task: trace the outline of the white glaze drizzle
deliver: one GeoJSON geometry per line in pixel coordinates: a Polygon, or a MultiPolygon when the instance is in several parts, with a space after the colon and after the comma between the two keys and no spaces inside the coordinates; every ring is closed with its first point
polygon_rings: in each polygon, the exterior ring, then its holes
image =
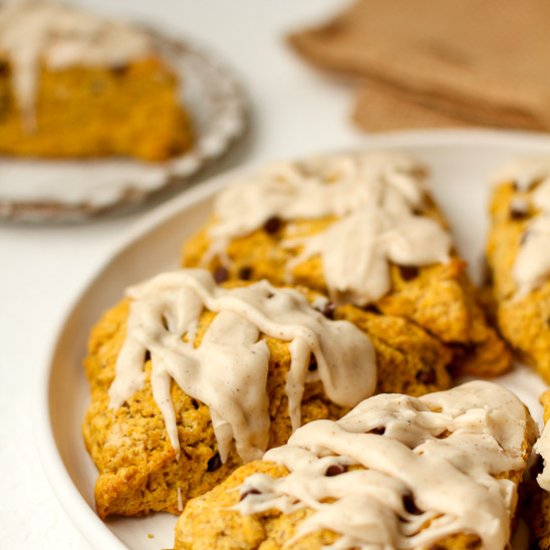
{"type": "Polygon", "coordinates": [[[173,447],[179,451],[178,428],[169,389],[173,379],[187,395],[208,404],[222,462],[226,459],[231,443],[235,439],[237,451],[245,462],[260,457],[267,447],[270,424],[266,386],[270,353],[265,340],[260,339],[261,333],[289,343],[291,365],[285,381],[292,428],[297,429],[301,425],[300,407],[306,383],[321,380],[326,394],[334,403],[351,407],[374,392],[376,385],[376,364],[374,350],[368,337],[351,323],[344,321],[330,321],[312,307],[303,294],[293,289],[275,288],[265,280],[245,287],[229,289],[217,287],[211,275],[205,270],[187,269],[162,274],[127,290],[127,294],[131,299],[125,339],[116,362],[116,376],[109,390],[110,406],[116,410],[145,384],[144,364],[146,351],[150,353],[152,362],[151,383],[153,396],[164,418],[168,435],[173,447]],[[205,333],[199,346],[194,348],[192,338],[204,310],[218,313],[205,333]],[[312,353],[318,364],[317,372],[309,373],[308,367],[312,353]]]}
{"type": "Polygon", "coordinates": [[[239,489],[244,497],[235,508],[245,515],[276,509],[287,514],[305,507],[315,512],[299,525],[293,541],[311,532],[327,528],[341,535],[330,548],[337,550],[356,548],[375,550],[424,548],[449,535],[463,532],[477,534],[487,550],[503,549],[509,541],[511,516],[516,504],[517,492],[513,481],[493,476],[523,468],[522,446],[530,419],[523,405],[511,392],[493,383],[474,381],[445,392],[433,393],[417,398],[396,394],[381,394],[364,401],[339,421],[315,421],[297,430],[286,445],[266,452],[263,459],[284,465],[291,472],[287,477],[275,478],[265,474],[255,474],[246,479],[239,489]],[[355,469],[330,477],[326,475],[327,469],[335,465],[360,465],[365,469],[355,469]],[[406,510],[403,500],[411,496],[419,511],[406,510]],[[385,434],[368,433],[385,427],[385,434]],[[249,493],[255,488],[260,494],[249,493]]]}
{"type": "Polygon", "coordinates": [[[58,70],[77,65],[100,67],[122,65],[144,56],[149,56],[155,51],[149,34],[139,29],[120,22],[114,22],[67,5],[48,0],[20,0],[0,4],[0,54],[7,55],[12,65],[14,91],[27,126],[32,129],[34,122],[34,108],[38,77],[41,63],[45,64],[50,70],[58,70]]]}
{"type": "Polygon", "coordinates": [[[523,159],[515,162],[506,167],[496,174],[494,182],[514,182],[518,191],[524,194],[531,193],[521,198],[529,201],[538,212],[528,223],[526,231],[515,260],[512,273],[517,286],[516,299],[520,299],[530,292],[543,285],[550,275],[550,158],[546,157],[523,159]],[[536,188],[531,190],[536,183],[536,188]]]}
{"type": "Polygon", "coordinates": [[[203,259],[206,264],[216,254],[223,259],[227,246],[232,239],[246,235],[262,227],[265,222],[274,216],[288,221],[319,219],[333,216],[337,218],[327,229],[311,236],[287,240],[282,246],[302,249],[288,265],[288,282],[292,282],[292,270],[299,264],[316,255],[321,256],[325,280],[332,298],[338,301],[343,298],[364,305],[381,297],[390,289],[389,262],[411,265],[426,265],[448,261],[451,244],[450,236],[435,220],[414,213],[424,207],[425,189],[421,165],[406,156],[394,153],[369,153],[328,156],[301,163],[274,165],[252,177],[229,187],[217,196],[214,206],[214,223],[210,228],[211,247],[203,259]]]}

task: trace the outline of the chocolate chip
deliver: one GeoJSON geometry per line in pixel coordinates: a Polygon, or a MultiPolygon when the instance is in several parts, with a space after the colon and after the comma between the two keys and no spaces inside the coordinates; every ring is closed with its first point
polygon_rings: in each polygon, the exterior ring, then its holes
{"type": "Polygon", "coordinates": [[[278,232],[280,229],[282,225],[282,221],[279,217],[275,216],[272,216],[264,223],[263,228],[266,232],[270,234],[274,234],[278,232]]]}
{"type": "Polygon", "coordinates": [[[410,514],[417,515],[419,515],[423,512],[417,507],[412,494],[407,494],[403,496],[403,505],[406,511],[410,514]]]}
{"type": "Polygon", "coordinates": [[[145,354],[145,356],[144,361],[147,362],[151,360],[151,354],[149,350],[147,350],[145,354]]]}
{"type": "Polygon", "coordinates": [[[218,470],[222,465],[221,457],[220,456],[218,452],[217,452],[208,460],[207,469],[208,472],[212,472],[218,470]]]}
{"type": "Polygon", "coordinates": [[[252,267],[248,266],[244,266],[240,268],[238,273],[238,277],[243,280],[248,280],[252,279],[253,271],[252,267]]]}
{"type": "Polygon", "coordinates": [[[482,282],[482,287],[490,287],[493,283],[493,274],[488,262],[486,256],[482,256],[480,263],[481,264],[482,282]]]}
{"type": "Polygon", "coordinates": [[[318,311],[328,319],[333,320],[334,318],[334,314],[336,309],[336,305],[332,302],[328,300],[324,301],[323,301],[322,305],[318,305],[317,307],[314,306],[317,311],[318,311]]]}
{"type": "Polygon", "coordinates": [[[6,77],[8,76],[10,72],[10,68],[9,64],[5,61],[0,60],[0,77],[6,77]]]}
{"type": "Polygon", "coordinates": [[[222,266],[218,266],[214,271],[213,273],[213,277],[216,283],[220,284],[228,280],[230,275],[228,269],[222,266]]]}
{"type": "Polygon", "coordinates": [[[385,431],[385,427],[377,427],[368,431],[367,433],[379,435],[384,435],[385,431]]]}
{"type": "Polygon", "coordinates": [[[258,490],[254,488],[253,488],[244,492],[240,497],[240,501],[244,500],[244,499],[250,495],[255,495],[260,494],[262,493],[258,490]]]}
{"type": "Polygon", "coordinates": [[[520,220],[524,219],[528,216],[529,210],[529,205],[525,201],[521,200],[516,200],[511,202],[510,207],[509,215],[511,220],[520,220]]]}
{"type": "Polygon", "coordinates": [[[334,464],[330,466],[326,470],[325,474],[327,477],[331,477],[339,475],[344,473],[347,471],[347,467],[343,465],[338,464],[334,464]]]}
{"type": "Polygon", "coordinates": [[[427,385],[436,383],[437,380],[436,373],[433,367],[426,365],[424,365],[415,375],[416,380],[421,383],[427,385]]]}
{"type": "Polygon", "coordinates": [[[123,76],[127,73],[129,69],[129,65],[124,63],[116,63],[118,64],[113,64],[110,68],[111,73],[117,77],[121,77],[123,76]]]}
{"type": "Polygon", "coordinates": [[[192,407],[196,410],[198,410],[200,406],[197,400],[193,399],[191,399],[191,403],[192,407]]]}
{"type": "Polygon", "coordinates": [[[317,360],[316,359],[314,355],[312,354],[310,357],[308,368],[309,371],[312,372],[316,371],[318,368],[317,360]]]}
{"type": "Polygon", "coordinates": [[[400,265],[399,267],[400,273],[401,278],[405,281],[410,281],[414,279],[418,276],[419,272],[419,271],[418,267],[414,266],[404,266],[400,265]]]}

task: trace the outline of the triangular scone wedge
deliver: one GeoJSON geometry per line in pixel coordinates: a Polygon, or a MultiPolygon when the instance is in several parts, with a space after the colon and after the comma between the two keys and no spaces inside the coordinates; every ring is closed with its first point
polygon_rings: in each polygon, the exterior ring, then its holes
{"type": "Polygon", "coordinates": [[[202,230],[184,245],[182,265],[208,267],[218,280],[237,279],[259,280],[265,278],[279,285],[291,282],[315,289],[328,295],[337,303],[351,303],[359,307],[370,308],[414,322],[438,338],[453,351],[456,373],[487,376],[502,373],[510,366],[510,354],[497,334],[488,324],[466,272],[466,263],[456,252],[443,215],[434,202],[427,187],[425,167],[413,159],[397,153],[360,153],[326,156],[299,162],[276,165],[237,181],[219,194],[214,203],[211,219],[202,230]]]}
{"type": "Polygon", "coordinates": [[[190,149],[194,141],[191,116],[182,104],[179,73],[166,54],[167,41],[145,27],[114,21],[80,9],[75,4],[53,1],[25,1],[0,3],[0,87],[1,91],[0,154],[19,157],[39,157],[51,159],[76,159],[112,156],[125,156],[151,162],[165,161],[190,149]]]}
{"type": "Polygon", "coordinates": [[[490,206],[490,229],[486,249],[487,259],[491,277],[489,281],[496,309],[496,315],[501,333],[515,350],[523,361],[535,367],[546,382],[550,383],[550,264],[549,260],[550,242],[550,156],[524,159],[505,167],[497,174],[490,206]]]}
{"type": "Polygon", "coordinates": [[[439,341],[405,319],[365,311],[349,306],[331,309],[326,298],[288,288],[277,288],[266,282],[218,287],[208,272],[203,270],[181,270],[160,275],[127,291],[129,297],[107,312],[92,331],[85,365],[92,400],[83,427],[85,443],[100,473],[94,492],[99,516],[144,514],[154,511],[179,512],[187,500],[211,489],[243,462],[261,457],[265,449],[285,443],[294,427],[318,418],[339,418],[366,396],[375,392],[396,391],[417,395],[449,387],[450,379],[445,367],[452,357],[439,341]]]}
{"type": "Polygon", "coordinates": [[[498,385],[476,380],[453,389],[416,398],[393,394],[378,395],[365,400],[339,421],[315,421],[297,430],[285,446],[268,451],[262,460],[243,466],[212,491],[188,503],[176,527],[176,550],[287,548],[295,550],[319,550],[327,546],[341,550],[360,548],[459,549],[480,549],[503,550],[508,544],[517,501],[517,489],[538,430],[528,411],[514,394],[498,385]]]}

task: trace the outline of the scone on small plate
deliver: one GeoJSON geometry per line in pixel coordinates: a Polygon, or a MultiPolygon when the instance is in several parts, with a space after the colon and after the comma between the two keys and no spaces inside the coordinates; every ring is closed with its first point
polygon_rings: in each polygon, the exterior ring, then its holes
{"type": "Polygon", "coordinates": [[[498,375],[510,366],[509,352],[494,330],[488,325],[466,271],[466,264],[454,248],[444,217],[433,201],[426,183],[426,168],[414,159],[395,153],[356,153],[324,156],[305,161],[275,165],[243,178],[221,192],[215,200],[211,219],[201,231],[184,245],[182,265],[207,267],[219,281],[230,279],[256,280],[265,278],[276,284],[300,284],[327,294],[337,304],[349,303],[407,319],[434,335],[453,351],[455,372],[459,374],[498,375]]]}
{"type": "Polygon", "coordinates": [[[377,392],[398,392],[416,395],[449,387],[450,379],[446,369],[452,355],[436,338],[403,318],[366,311],[347,305],[333,309],[326,298],[310,291],[276,287],[267,282],[217,284],[206,270],[189,269],[161,274],[128,290],[127,298],[106,313],[92,331],[85,366],[91,392],[91,401],[83,427],[85,443],[100,473],[95,488],[96,510],[102,518],[112,515],[138,515],[156,511],[180,512],[186,501],[211,489],[241,464],[261,457],[266,449],[285,443],[293,430],[314,419],[339,418],[359,402],[377,392]]]}
{"type": "Polygon", "coordinates": [[[240,467],[224,482],[208,493],[189,502],[176,527],[175,550],[239,549],[243,550],[287,548],[294,550],[389,548],[473,550],[478,549],[504,550],[508,545],[517,502],[517,489],[538,430],[527,409],[510,391],[490,382],[474,381],[452,389],[415,398],[396,394],[378,395],[365,400],[339,421],[319,420],[302,427],[292,435],[287,445],[268,451],[262,459],[240,467]]]}
{"type": "Polygon", "coordinates": [[[523,361],[535,367],[548,384],[550,381],[550,157],[519,160],[504,168],[496,175],[490,207],[490,228],[486,250],[487,260],[490,273],[490,284],[499,327],[502,334],[516,351],[523,361]]]}
{"type": "Polygon", "coordinates": [[[51,0],[23,0],[18,2],[5,2],[0,5],[0,154],[6,155],[57,158],[83,158],[116,155],[134,157],[148,161],[162,161],[188,149],[193,141],[189,116],[181,104],[178,78],[160,52],[156,38],[149,31],[122,23],[112,21],[51,0]]]}

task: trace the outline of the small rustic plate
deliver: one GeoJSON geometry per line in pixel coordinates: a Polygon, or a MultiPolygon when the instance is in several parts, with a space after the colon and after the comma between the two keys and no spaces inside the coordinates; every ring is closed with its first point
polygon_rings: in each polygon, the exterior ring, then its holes
{"type": "Polygon", "coordinates": [[[125,158],[111,158],[87,160],[47,160],[0,157],[0,219],[34,222],[57,221],[79,221],[121,208],[136,206],[169,187],[183,186],[203,168],[218,159],[243,135],[246,128],[246,101],[242,90],[230,71],[218,62],[216,58],[190,43],[168,38],[156,33],[152,33],[162,53],[169,61],[182,81],[182,101],[191,113],[197,140],[192,149],[168,161],[160,163],[147,163],[125,158]]]}
{"type": "MultiPolygon", "coordinates": [[[[37,370],[38,380],[34,402],[34,425],[37,445],[48,478],[63,507],[93,547],[103,550],[129,548],[140,550],[172,548],[176,518],[167,514],[155,514],[145,518],[121,518],[102,522],[94,513],[93,490],[97,472],[85,449],[81,434],[81,425],[89,399],[82,365],[89,330],[105,310],[119,300],[127,286],[162,271],[178,267],[182,242],[197,230],[207,217],[215,194],[229,182],[251,169],[240,169],[192,188],[149,214],[120,245],[117,252],[97,271],[74,304],[52,342],[51,354],[37,370]]],[[[460,251],[469,262],[474,279],[479,271],[487,225],[485,212],[488,198],[487,175],[504,163],[517,156],[550,153],[549,139],[511,137],[503,134],[471,131],[449,132],[435,132],[394,134],[370,139],[369,149],[400,150],[414,155],[430,167],[432,188],[436,197],[449,219],[460,251]]],[[[541,421],[541,408],[537,399],[546,386],[532,370],[517,364],[513,371],[495,380],[513,390],[527,404],[537,420],[541,421]]],[[[515,549],[525,548],[521,541],[514,545],[515,549]]]]}

